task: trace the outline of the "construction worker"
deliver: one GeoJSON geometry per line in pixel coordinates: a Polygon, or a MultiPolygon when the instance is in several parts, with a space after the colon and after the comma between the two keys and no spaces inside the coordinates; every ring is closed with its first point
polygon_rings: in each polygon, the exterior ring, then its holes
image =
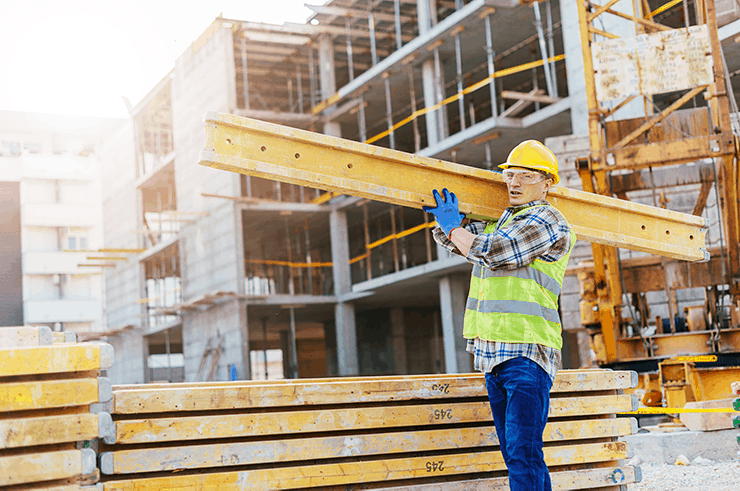
{"type": "Polygon", "coordinates": [[[465,311],[463,336],[467,339],[467,351],[474,355],[474,368],[484,373],[489,400],[502,454],[509,471],[511,491],[551,490],[550,476],[543,456],[543,433],[549,410],[549,395],[557,370],[561,367],[562,327],[558,312],[558,301],[567,263],[576,239],[568,223],[561,213],[545,200],[550,187],[559,183],[557,160],[553,153],[537,140],[527,140],[515,147],[501,166],[503,179],[507,186],[510,204],[496,222],[471,222],[463,227],[456,196],[445,188],[441,196],[436,189],[432,191],[438,206],[423,208],[435,216],[438,225],[433,231],[435,241],[450,251],[466,258],[473,266],[470,289],[465,311]]]}

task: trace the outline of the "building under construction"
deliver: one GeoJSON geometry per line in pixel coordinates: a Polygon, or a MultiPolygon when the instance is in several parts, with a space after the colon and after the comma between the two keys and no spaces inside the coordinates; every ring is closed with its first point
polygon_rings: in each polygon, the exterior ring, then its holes
{"type": "Polygon", "coordinates": [[[515,145],[526,139],[542,140],[560,156],[561,185],[708,217],[707,247],[713,260],[696,265],[622,249],[619,254],[580,241],[574,251],[561,297],[564,366],[624,366],[649,374],[674,355],[716,354],[727,368],[738,364],[740,319],[735,310],[737,262],[737,219],[726,203],[734,190],[720,156],[734,155],[720,137],[732,133],[728,115],[737,112],[733,89],[735,71],[740,72],[740,9],[729,0],[709,5],[701,1],[613,1],[591,6],[588,33],[601,40],[647,34],[670,28],[706,25],[725,62],[713,64],[725,89],[707,100],[697,90],[614,102],[593,125],[593,67],[584,65],[584,15],[573,0],[521,4],[514,0],[334,0],[317,7],[306,24],[271,25],[218,17],[176,62],[175,68],[130,111],[132,117],[102,147],[105,244],[111,259],[100,262],[106,281],[108,340],[116,350],[116,363],[109,375],[115,383],[317,377],[334,375],[468,372],[473,367],[461,333],[471,265],[437,248],[429,233],[431,219],[420,210],[198,166],[205,139],[203,116],[208,110],[239,115],[493,171],[515,145]],[[679,109],[651,125],[648,141],[721,140],[715,158],[690,152],[653,162],[631,164],[610,150],[612,168],[599,167],[592,137],[601,127],[611,148],[654,115],[679,109]],[[726,127],[715,124],[719,97],[728,105],[726,127]]]}

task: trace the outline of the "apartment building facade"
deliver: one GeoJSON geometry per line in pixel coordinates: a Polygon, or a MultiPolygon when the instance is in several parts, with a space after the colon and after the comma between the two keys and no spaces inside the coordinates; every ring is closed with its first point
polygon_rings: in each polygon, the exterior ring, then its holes
{"type": "Polygon", "coordinates": [[[18,216],[15,224],[3,224],[3,242],[15,241],[16,246],[3,255],[5,265],[3,287],[21,309],[13,309],[15,316],[3,319],[3,325],[47,325],[55,331],[72,331],[83,337],[88,334],[105,330],[104,280],[102,269],[89,260],[92,251],[103,247],[102,206],[99,163],[95,155],[95,148],[108,128],[122,121],[99,118],[79,118],[40,114],[0,111],[0,179],[5,187],[14,191],[6,195],[8,208],[18,216]]]}

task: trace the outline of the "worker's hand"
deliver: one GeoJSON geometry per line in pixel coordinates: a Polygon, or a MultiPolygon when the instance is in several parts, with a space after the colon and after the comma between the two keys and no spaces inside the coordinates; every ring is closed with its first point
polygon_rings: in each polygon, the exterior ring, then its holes
{"type": "Polygon", "coordinates": [[[435,188],[433,193],[437,206],[431,207],[424,206],[423,210],[434,215],[438,224],[449,238],[450,233],[453,229],[461,226],[462,219],[466,216],[459,212],[458,200],[454,193],[450,193],[445,187],[442,192],[444,196],[444,199],[435,188]]]}

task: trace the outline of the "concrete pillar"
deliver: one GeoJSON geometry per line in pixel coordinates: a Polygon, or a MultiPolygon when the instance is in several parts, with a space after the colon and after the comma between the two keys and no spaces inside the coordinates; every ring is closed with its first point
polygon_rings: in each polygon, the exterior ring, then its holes
{"type": "Polygon", "coordinates": [[[248,307],[246,302],[238,301],[239,317],[240,329],[242,345],[242,363],[241,370],[237,365],[237,370],[241,379],[246,380],[251,379],[251,368],[249,343],[248,320],[248,307]]]}
{"type": "MultiPolygon", "coordinates": [[[[434,64],[434,60],[430,58],[422,64],[422,84],[425,107],[433,107],[436,103],[435,77],[434,64]]],[[[438,118],[440,114],[440,109],[434,111],[428,112],[424,115],[425,119],[427,134],[427,146],[432,146],[439,142],[440,138],[438,130],[438,118]]]]}
{"type": "Polygon", "coordinates": [[[332,266],[335,293],[339,299],[335,307],[335,317],[337,352],[337,360],[339,375],[353,375],[359,373],[359,362],[357,346],[357,337],[355,317],[355,309],[352,303],[342,301],[342,296],[351,292],[351,281],[349,259],[349,244],[346,212],[334,210],[330,214],[330,234],[331,238],[332,266]]]}
{"type": "Polygon", "coordinates": [[[472,371],[472,356],[466,350],[466,341],[463,337],[463,325],[466,301],[469,289],[469,277],[465,275],[449,275],[439,280],[440,307],[443,337],[443,347],[446,369],[446,373],[466,373],[472,371]]]}
{"type": "MultiPolygon", "coordinates": [[[[588,135],[588,105],[586,96],[585,81],[577,5],[577,0],[561,0],[560,4],[564,50],[567,76],[568,91],[571,102],[571,113],[572,135],[588,135]]],[[[635,27],[633,22],[608,14],[603,14],[597,18],[603,20],[604,30],[626,37],[635,35],[635,27]]],[[[631,102],[617,112],[615,117],[622,119],[640,117],[644,115],[644,107],[640,99],[631,102]]],[[[632,15],[633,11],[630,3],[624,2],[618,2],[611,9],[632,15]]],[[[614,101],[614,106],[621,101],[614,101]]]]}
{"type": "Polygon", "coordinates": [[[391,308],[390,313],[392,344],[395,372],[398,374],[403,375],[408,373],[408,366],[406,352],[406,335],[404,319],[404,313],[403,308],[391,308]]]}
{"type": "MultiPolygon", "coordinates": [[[[424,107],[433,107],[437,102],[435,80],[434,59],[429,57],[422,65],[422,83],[424,102],[424,107]]],[[[419,36],[424,35],[432,26],[432,15],[429,0],[417,0],[417,19],[419,31],[419,36]]],[[[438,129],[439,125],[438,118],[441,111],[438,110],[424,114],[426,126],[428,146],[431,146],[439,142],[440,138],[438,129]]]]}
{"type": "MultiPolygon", "coordinates": [[[[327,34],[322,34],[319,38],[318,50],[319,58],[319,73],[321,96],[322,100],[326,100],[336,93],[336,82],[334,56],[334,51],[331,37],[327,34]]],[[[341,128],[339,123],[335,122],[327,122],[324,125],[323,133],[328,135],[341,137],[341,128]]],[[[324,110],[324,114],[330,114],[337,109],[333,106],[324,110]]]]}

